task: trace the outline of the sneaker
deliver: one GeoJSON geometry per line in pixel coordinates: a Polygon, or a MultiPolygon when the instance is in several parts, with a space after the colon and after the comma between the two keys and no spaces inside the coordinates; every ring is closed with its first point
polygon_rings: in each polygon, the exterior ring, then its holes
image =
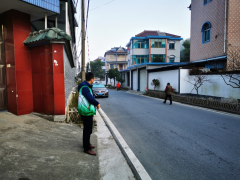
{"type": "Polygon", "coordinates": [[[162,102],[165,104],[166,104],[166,102],[162,102]]]}

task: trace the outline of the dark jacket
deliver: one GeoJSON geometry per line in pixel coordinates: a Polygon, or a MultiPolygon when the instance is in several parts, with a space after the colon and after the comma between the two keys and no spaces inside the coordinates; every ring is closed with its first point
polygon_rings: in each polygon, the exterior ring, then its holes
{"type": "MultiPolygon", "coordinates": [[[[87,87],[83,87],[82,91],[82,95],[87,99],[89,103],[95,105],[93,106],[97,106],[99,103],[99,102],[95,100],[94,96],[92,95],[87,87]]],[[[90,84],[86,81],[82,82],[82,83],[78,85],[78,93],[79,91],[80,90],[82,86],[88,86],[92,91],[92,85],[90,84]]]]}
{"type": "Polygon", "coordinates": [[[167,85],[165,89],[166,94],[168,95],[172,95],[173,90],[172,86],[168,85],[167,85]]]}

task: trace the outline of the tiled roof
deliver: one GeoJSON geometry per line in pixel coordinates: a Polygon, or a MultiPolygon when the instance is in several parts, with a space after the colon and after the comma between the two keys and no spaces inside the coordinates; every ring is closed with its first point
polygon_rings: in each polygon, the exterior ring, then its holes
{"type": "Polygon", "coordinates": [[[158,36],[158,32],[156,31],[148,31],[144,30],[144,31],[134,36],[136,37],[140,37],[153,36],[158,36]]]}
{"type": "Polygon", "coordinates": [[[168,33],[164,33],[167,35],[165,36],[177,37],[175,38],[180,38],[181,36],[176,35],[168,33]]]}
{"type": "Polygon", "coordinates": [[[168,33],[157,31],[144,30],[144,31],[134,36],[136,37],[140,37],[153,36],[169,36],[178,38],[182,37],[180,36],[168,33]]]}
{"type": "Polygon", "coordinates": [[[71,39],[72,38],[63,31],[57,28],[46,28],[48,29],[32,32],[34,33],[30,33],[29,36],[24,42],[25,46],[27,44],[36,42],[46,40],[59,40],[63,39],[68,40],[70,41],[71,39]]]}

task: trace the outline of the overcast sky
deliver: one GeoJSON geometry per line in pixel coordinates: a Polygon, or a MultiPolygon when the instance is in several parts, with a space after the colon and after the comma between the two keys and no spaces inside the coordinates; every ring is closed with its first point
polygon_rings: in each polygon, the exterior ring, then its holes
{"type": "MultiPolygon", "coordinates": [[[[87,35],[88,35],[89,44],[90,60],[94,60],[99,56],[104,56],[105,52],[113,47],[125,46],[129,42],[130,38],[145,30],[157,30],[182,36],[182,38],[186,39],[190,37],[190,12],[188,8],[192,0],[116,0],[109,2],[112,0],[90,0],[87,35]],[[105,3],[109,4],[104,5],[105,3]]],[[[81,0],[78,0],[78,4],[76,17],[78,21],[81,7],[81,0]]],[[[86,41],[86,62],[88,59],[88,46],[86,41]]],[[[78,48],[78,53],[82,50],[80,45],[78,48]]],[[[79,28],[81,28],[81,22],[79,22],[79,28]]],[[[79,33],[77,33],[77,41],[78,41],[79,33]]],[[[81,30],[77,29],[77,32],[81,32],[81,30]]],[[[86,1],[86,7],[87,5],[87,0],[86,1]]]]}

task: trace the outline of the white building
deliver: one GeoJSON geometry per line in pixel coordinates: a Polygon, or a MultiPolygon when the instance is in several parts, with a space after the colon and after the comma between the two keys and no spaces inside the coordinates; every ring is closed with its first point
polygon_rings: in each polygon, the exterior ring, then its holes
{"type": "Polygon", "coordinates": [[[127,45],[128,51],[128,69],[120,71],[122,75],[122,77],[126,81],[121,85],[128,87],[133,90],[141,91],[145,91],[147,87],[147,71],[145,70],[157,68],[162,66],[166,66],[180,63],[180,41],[183,39],[179,36],[168,33],[157,31],[144,31],[131,38],[127,45]]]}

